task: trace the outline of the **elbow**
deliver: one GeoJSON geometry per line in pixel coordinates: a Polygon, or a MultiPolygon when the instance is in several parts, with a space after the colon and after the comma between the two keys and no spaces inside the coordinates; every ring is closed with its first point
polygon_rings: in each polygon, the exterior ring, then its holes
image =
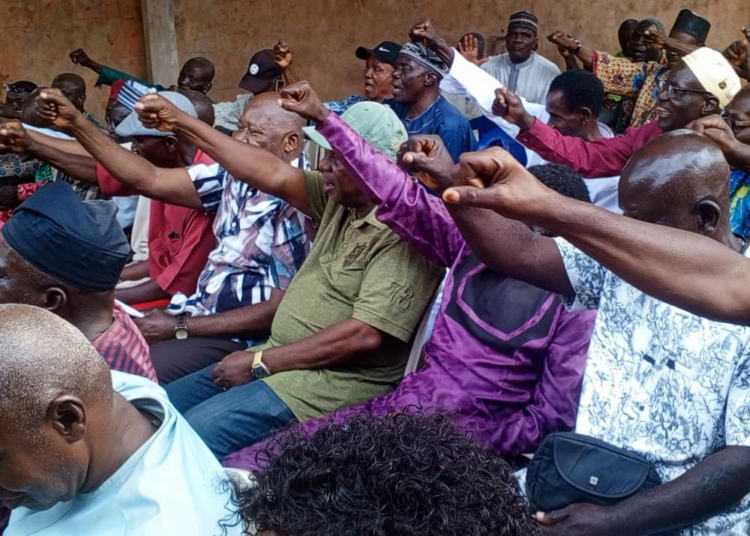
{"type": "Polygon", "coordinates": [[[381,346],[383,342],[383,336],[380,331],[373,327],[359,321],[359,325],[356,330],[356,333],[353,334],[353,338],[357,343],[360,352],[370,352],[378,350],[381,346]]]}

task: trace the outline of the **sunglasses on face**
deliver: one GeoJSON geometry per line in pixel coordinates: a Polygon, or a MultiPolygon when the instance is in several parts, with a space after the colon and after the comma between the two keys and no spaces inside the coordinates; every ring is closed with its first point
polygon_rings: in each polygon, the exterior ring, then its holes
{"type": "Polygon", "coordinates": [[[697,90],[685,88],[681,88],[664,79],[660,79],[656,85],[660,95],[664,95],[669,98],[675,98],[684,93],[704,94],[703,95],[713,96],[713,94],[704,90],[697,90]]]}

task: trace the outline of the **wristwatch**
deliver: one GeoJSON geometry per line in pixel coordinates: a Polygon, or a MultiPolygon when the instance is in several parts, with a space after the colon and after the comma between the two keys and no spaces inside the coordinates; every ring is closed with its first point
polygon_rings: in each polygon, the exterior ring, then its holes
{"type": "Polygon", "coordinates": [[[263,379],[271,376],[271,371],[267,367],[262,361],[263,351],[259,351],[254,354],[254,357],[252,367],[252,373],[256,379],[263,379]]]}
{"type": "Polygon", "coordinates": [[[187,324],[186,316],[182,315],[177,317],[177,322],[173,332],[174,338],[178,340],[186,340],[189,336],[189,330],[187,324]]]}

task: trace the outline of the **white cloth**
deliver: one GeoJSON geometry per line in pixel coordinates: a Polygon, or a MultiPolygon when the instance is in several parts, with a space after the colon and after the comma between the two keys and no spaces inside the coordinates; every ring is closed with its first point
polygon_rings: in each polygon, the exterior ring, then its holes
{"type": "MultiPolygon", "coordinates": [[[[225,487],[226,477],[221,466],[199,437],[170,403],[164,390],[147,379],[112,371],[114,389],[137,407],[161,420],[161,426],[154,434],[130,459],[96,490],[45,511],[33,511],[21,508],[14,511],[5,536],[186,536],[218,536],[222,534],[221,520],[230,520],[233,514],[229,489],[225,487]]],[[[227,527],[227,536],[241,536],[243,527],[227,527]]]]}
{"type": "MultiPolygon", "coordinates": [[[[130,243],[133,254],[132,261],[128,266],[141,262],[148,261],[149,256],[148,237],[148,233],[150,222],[150,214],[151,200],[144,196],[138,196],[138,200],[135,212],[135,216],[131,232],[131,239],[130,243]]],[[[120,281],[116,287],[116,291],[134,287],[149,281],[151,277],[146,277],[139,280],[120,281]]]]}
{"type": "Polygon", "coordinates": [[[65,140],[75,140],[75,138],[69,135],[59,131],[48,128],[37,127],[24,123],[22,123],[23,128],[26,130],[40,133],[48,136],[54,138],[65,140]]]}
{"type": "MultiPolygon", "coordinates": [[[[497,116],[493,115],[492,108],[495,98],[495,90],[504,86],[501,82],[480,68],[465,59],[458,51],[454,50],[454,60],[449,75],[441,82],[441,90],[459,95],[465,94],[471,96],[483,114],[515,140],[521,130],[516,126],[497,116]]],[[[613,177],[590,179],[583,179],[588,189],[592,203],[615,213],[622,214],[618,200],[618,193],[619,177],[613,177]]],[[[546,124],[550,118],[545,105],[529,101],[521,97],[524,107],[528,113],[546,124]]],[[[527,159],[527,167],[549,164],[540,155],[524,146],[527,159]]],[[[603,137],[610,138],[614,136],[613,132],[604,123],[599,123],[600,131],[603,137]]]]}
{"type": "Polygon", "coordinates": [[[529,59],[519,64],[512,63],[507,52],[498,56],[491,57],[481,68],[515,93],[532,102],[544,103],[552,80],[560,74],[559,68],[553,63],[537,53],[532,53],[529,59]]]}
{"type": "MultiPolygon", "coordinates": [[[[664,482],[672,481],[709,456],[729,446],[750,446],[750,329],[701,318],[648,296],[628,284],[564,240],[555,239],[576,296],[565,305],[575,309],[599,309],[588,353],[575,431],[643,455],[653,463],[664,482]]],[[[747,536],[750,530],[750,497],[746,497],[740,504],[719,515],[682,532],[682,536],[747,536]]]]}

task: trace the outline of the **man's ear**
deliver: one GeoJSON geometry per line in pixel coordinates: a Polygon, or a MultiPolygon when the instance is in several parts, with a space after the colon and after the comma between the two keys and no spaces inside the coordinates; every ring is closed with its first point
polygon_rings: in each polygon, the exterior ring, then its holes
{"type": "Polygon", "coordinates": [[[170,136],[164,139],[165,146],[168,152],[173,153],[178,150],[178,147],[179,143],[176,137],[172,136],[170,136]]]}
{"type": "Polygon", "coordinates": [[[702,115],[705,116],[717,114],[721,114],[721,107],[718,99],[714,96],[710,96],[705,99],[704,104],[702,110],[702,115]]]}
{"type": "Polygon", "coordinates": [[[79,398],[69,395],[65,395],[57,398],[49,405],[47,413],[47,418],[51,424],[52,428],[69,443],[75,443],[84,439],[87,423],[87,418],[85,408],[83,403],[79,398]]]}
{"type": "Polygon", "coordinates": [[[694,210],[697,220],[697,226],[699,234],[708,235],[712,235],[715,231],[721,216],[721,209],[717,203],[710,199],[703,199],[697,203],[694,210]]]}
{"type": "Polygon", "coordinates": [[[213,87],[213,83],[209,83],[204,86],[204,90],[203,92],[204,94],[208,94],[212,88],[213,87]]]}
{"type": "Polygon", "coordinates": [[[431,87],[438,83],[439,83],[439,79],[438,75],[434,72],[433,71],[429,71],[425,73],[424,80],[424,86],[429,87],[431,87]]]}
{"type": "Polygon", "coordinates": [[[593,113],[592,113],[591,109],[590,109],[586,107],[582,107],[579,112],[581,117],[581,120],[584,125],[585,124],[589,122],[593,117],[593,113]]]}
{"type": "Polygon", "coordinates": [[[295,152],[299,147],[302,142],[302,138],[300,134],[296,132],[291,132],[285,136],[282,145],[283,151],[287,154],[295,152]]]}
{"type": "Polygon", "coordinates": [[[67,294],[65,290],[59,287],[52,287],[45,290],[44,303],[44,308],[51,312],[58,313],[67,303],[67,294]]]}

